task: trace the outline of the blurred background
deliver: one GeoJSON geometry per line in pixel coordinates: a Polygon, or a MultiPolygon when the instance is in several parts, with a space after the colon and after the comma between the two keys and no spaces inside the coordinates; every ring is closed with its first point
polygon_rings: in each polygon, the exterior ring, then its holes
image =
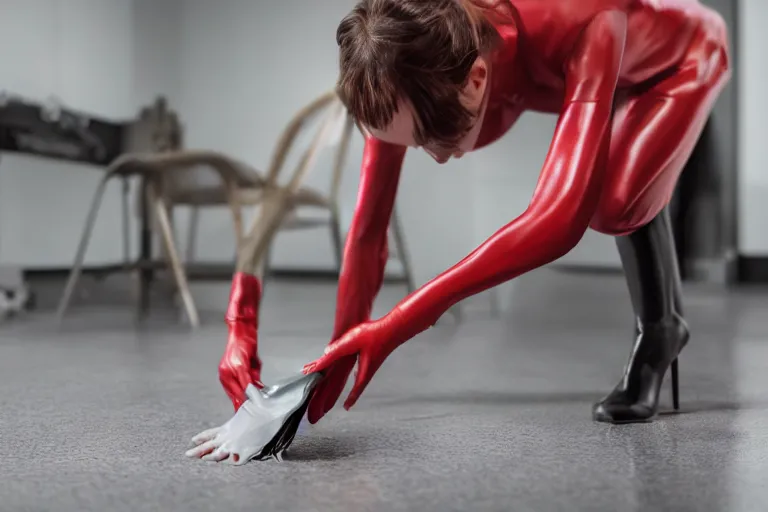
{"type": "MultiPolygon", "coordinates": [[[[124,0],[2,1],[2,91],[41,105],[52,101],[87,118],[123,126],[138,117],[139,111],[163,96],[183,127],[183,148],[216,150],[263,171],[268,167],[282,130],[302,107],[333,86],[338,66],[334,29],[351,2],[331,0],[305,17],[295,14],[310,7],[298,0],[287,0],[273,6],[235,0],[225,2],[124,0]]],[[[767,157],[759,126],[767,108],[761,89],[766,66],[763,57],[762,22],[768,14],[762,2],[710,0],[730,24],[737,74],[721,98],[693,159],[676,199],[678,243],[687,278],[722,283],[754,279],[753,272],[738,272],[740,258],[749,269],[768,253],[768,236],[762,226],[767,175],[763,169],[767,157]]],[[[556,121],[554,117],[528,113],[501,142],[459,161],[440,167],[419,151],[408,156],[398,205],[415,281],[421,284],[455,262],[502,225],[523,211],[528,203],[556,121]]],[[[91,199],[103,173],[82,158],[35,158],[32,151],[11,152],[11,136],[5,135],[0,174],[0,266],[30,273],[64,271],[71,267],[91,199]]],[[[274,240],[273,266],[279,272],[329,274],[336,268],[332,243],[327,231],[320,229],[283,232],[274,240]]],[[[121,183],[109,184],[84,260],[85,270],[122,263],[121,183]]],[[[226,208],[206,208],[199,213],[194,258],[222,271],[232,264],[235,241],[230,214],[226,208]]],[[[590,232],[559,264],[594,269],[619,269],[618,256],[611,238],[590,232]]],[[[342,229],[349,224],[356,196],[363,137],[354,132],[337,200],[342,229]]],[[[318,189],[328,189],[331,182],[331,152],[325,152],[305,182],[318,189]]],[[[187,248],[191,208],[179,207],[173,217],[179,245],[187,248]]],[[[138,230],[131,230],[133,258],[139,255],[138,230]]],[[[393,261],[391,274],[399,274],[398,261],[393,261]]]]}
{"type": "MultiPolygon", "coordinates": [[[[106,362],[121,359],[111,351],[161,350],[149,367],[122,375],[125,387],[139,378],[175,389],[164,376],[163,361],[173,365],[172,347],[187,346],[185,361],[175,374],[179,401],[191,395],[182,386],[208,386],[201,396],[226,411],[214,372],[226,334],[222,321],[238,246],[238,221],[232,210],[232,197],[240,197],[245,232],[262,212],[260,203],[282,135],[303,108],[333,88],[337,73],[336,27],[354,0],[256,2],[243,0],[0,0],[0,291],[0,355],[6,375],[0,386],[11,393],[22,379],[20,360],[31,350],[70,361],[47,382],[69,382],[84,365],[79,355],[106,362]],[[180,163],[151,159],[164,152],[191,152],[191,159],[180,163]],[[147,349],[150,339],[169,350],[147,349]],[[190,366],[204,373],[186,378],[190,366]]],[[[763,131],[768,112],[765,84],[768,79],[768,3],[763,0],[702,0],[724,16],[730,31],[735,74],[719,101],[681,181],[672,207],[678,250],[687,288],[691,290],[694,318],[739,322],[732,310],[742,308],[756,318],[763,302],[731,302],[734,293],[764,299],[760,284],[768,281],[768,147],[763,131]]],[[[527,112],[505,138],[487,149],[441,166],[421,151],[407,154],[391,236],[387,291],[380,312],[463,257],[528,206],[557,118],[527,112]]],[[[267,338],[300,337],[300,351],[266,347],[276,373],[287,371],[317,354],[331,333],[340,240],[346,235],[355,204],[363,142],[357,130],[345,131],[344,116],[331,108],[318,119],[330,127],[301,182],[300,205],[269,242],[265,305],[267,338]],[[349,140],[348,151],[336,169],[338,149],[349,140]]],[[[538,317],[538,335],[546,336],[552,317],[566,329],[600,324],[616,302],[622,321],[615,326],[627,343],[618,345],[613,373],[584,392],[609,391],[629,347],[631,317],[614,240],[590,231],[575,250],[550,266],[561,278],[542,274],[505,285],[460,304],[448,320],[453,329],[475,329],[473,322],[500,322],[491,337],[503,338],[512,319],[522,326],[538,317]]],[[[320,124],[312,124],[300,134],[275,183],[285,185],[320,124]]],[[[571,338],[564,335],[549,348],[567,347],[571,338]]],[[[194,408],[186,423],[204,412],[194,408]]],[[[42,386],[38,396],[54,400],[42,386]]]]}

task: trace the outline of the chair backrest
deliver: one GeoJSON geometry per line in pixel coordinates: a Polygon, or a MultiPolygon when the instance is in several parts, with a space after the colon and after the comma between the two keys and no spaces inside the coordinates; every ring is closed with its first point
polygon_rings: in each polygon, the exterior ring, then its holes
{"type": "MultiPolygon", "coordinates": [[[[337,199],[354,125],[353,121],[334,91],[329,91],[316,98],[294,115],[278,139],[265,180],[266,186],[283,187],[295,192],[316,164],[320,152],[330,147],[335,147],[329,198],[334,205],[337,199]],[[306,140],[307,136],[312,138],[306,147],[296,147],[299,157],[292,174],[286,171],[288,157],[300,139],[306,140]]],[[[126,128],[123,152],[140,154],[172,152],[180,150],[182,145],[182,128],[176,113],[168,108],[165,99],[161,97],[151,106],[143,109],[137,119],[126,128]]],[[[220,178],[204,165],[193,168],[188,167],[182,172],[168,172],[163,179],[163,187],[168,192],[180,192],[220,185],[220,178]]],[[[250,169],[243,168],[241,182],[243,186],[256,186],[250,178],[253,174],[250,169]]]]}
{"type": "Polygon", "coordinates": [[[162,176],[163,190],[172,197],[178,194],[221,186],[222,182],[222,172],[232,178],[233,174],[237,176],[236,180],[240,186],[258,186],[262,183],[254,169],[217,152],[205,151],[183,151],[183,127],[175,111],[169,108],[165,98],[161,96],[151,105],[142,109],[135,121],[126,126],[123,147],[124,153],[139,156],[163,154],[169,156],[160,160],[153,160],[155,166],[161,166],[165,171],[162,176]]]}
{"type": "Polygon", "coordinates": [[[334,165],[331,176],[330,198],[335,201],[340,186],[343,169],[348,151],[354,125],[345,108],[334,91],[329,91],[318,97],[299,111],[291,120],[283,131],[276,145],[266,178],[267,186],[283,186],[293,192],[301,185],[308,174],[314,167],[321,151],[331,146],[336,146],[334,165]],[[296,166],[291,175],[285,170],[287,158],[300,136],[308,133],[312,135],[310,144],[301,152],[296,166]]]}

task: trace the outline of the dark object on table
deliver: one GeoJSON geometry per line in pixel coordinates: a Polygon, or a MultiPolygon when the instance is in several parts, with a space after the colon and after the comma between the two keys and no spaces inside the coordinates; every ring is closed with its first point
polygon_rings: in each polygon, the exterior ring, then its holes
{"type": "Polygon", "coordinates": [[[107,165],[122,153],[124,123],[100,120],[66,108],[56,100],[51,100],[46,105],[27,101],[22,98],[4,93],[0,93],[0,150],[17,152],[57,159],[88,163],[96,165],[107,165]]]}

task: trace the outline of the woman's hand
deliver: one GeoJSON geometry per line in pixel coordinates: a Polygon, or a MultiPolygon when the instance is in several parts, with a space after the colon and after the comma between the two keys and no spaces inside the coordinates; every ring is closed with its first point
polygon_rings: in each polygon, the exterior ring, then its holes
{"type": "Polygon", "coordinates": [[[342,366],[347,371],[341,371],[341,385],[325,386],[317,393],[325,393],[322,397],[315,396],[312,400],[319,400],[326,405],[328,411],[338,399],[342,391],[355,357],[357,357],[358,365],[354,386],[344,404],[344,408],[348,410],[355,404],[376,372],[390,353],[405,340],[398,339],[393,335],[396,331],[394,323],[396,317],[390,314],[380,320],[364,322],[351,329],[344,335],[326,348],[325,355],[304,367],[304,374],[319,372],[327,373],[329,378],[333,378],[338,366],[342,366]]]}
{"type": "Polygon", "coordinates": [[[229,322],[230,330],[224,353],[219,364],[219,379],[227,395],[231,400],[236,412],[247,398],[245,391],[250,383],[260,389],[264,387],[260,379],[261,361],[257,353],[256,330],[255,322],[229,322]]]}

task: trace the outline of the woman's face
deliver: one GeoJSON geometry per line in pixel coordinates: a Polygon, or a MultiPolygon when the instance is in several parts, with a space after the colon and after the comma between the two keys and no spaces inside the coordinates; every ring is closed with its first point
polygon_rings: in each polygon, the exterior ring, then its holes
{"type": "Polygon", "coordinates": [[[401,101],[395,114],[389,126],[382,130],[364,127],[366,131],[375,138],[388,143],[409,147],[422,147],[437,163],[442,164],[453,158],[460,158],[473,148],[478,136],[486,105],[486,95],[488,79],[488,68],[486,60],[480,57],[476,61],[472,68],[468,82],[463,91],[461,98],[464,105],[469,111],[474,113],[473,125],[465,137],[454,146],[448,148],[436,143],[418,144],[415,137],[416,117],[412,105],[406,101],[401,101]]]}

